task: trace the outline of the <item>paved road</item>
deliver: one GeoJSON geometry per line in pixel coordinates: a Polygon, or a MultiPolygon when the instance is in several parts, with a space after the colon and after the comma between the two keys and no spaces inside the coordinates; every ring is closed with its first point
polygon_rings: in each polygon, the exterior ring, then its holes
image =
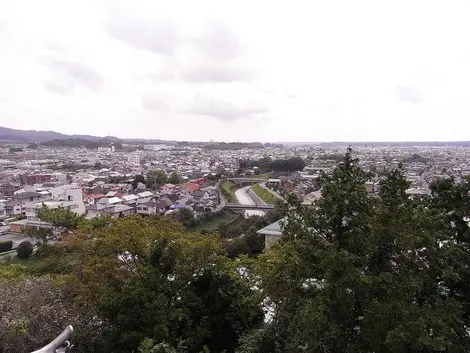
{"type": "MultiPolygon", "coordinates": [[[[13,243],[13,248],[15,248],[23,241],[27,240],[33,242],[31,238],[27,236],[21,234],[13,233],[8,233],[0,235],[0,241],[6,241],[11,240],[13,243]]],[[[0,227],[0,230],[8,229],[8,227],[0,227]]]]}
{"type": "MultiPolygon", "coordinates": [[[[255,203],[251,198],[248,193],[248,189],[249,190],[251,186],[247,186],[239,189],[235,191],[235,195],[239,203],[243,205],[243,204],[248,205],[255,205],[255,203]]],[[[247,217],[254,216],[264,216],[266,212],[259,210],[246,210],[245,212],[245,216],[247,217]]]]}

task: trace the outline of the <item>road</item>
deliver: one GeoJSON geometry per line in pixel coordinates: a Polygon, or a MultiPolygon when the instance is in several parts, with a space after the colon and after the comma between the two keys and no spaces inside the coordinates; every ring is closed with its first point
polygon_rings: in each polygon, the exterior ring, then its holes
{"type": "MultiPolygon", "coordinates": [[[[251,198],[248,193],[248,189],[249,190],[251,186],[247,186],[239,189],[235,191],[235,195],[239,203],[243,205],[255,205],[255,203],[251,198]]],[[[245,216],[247,217],[254,216],[264,216],[266,212],[259,210],[246,210],[245,212],[245,216]]]]}
{"type": "MultiPolygon", "coordinates": [[[[5,233],[7,234],[0,235],[0,241],[6,241],[11,240],[13,243],[13,248],[16,248],[21,242],[26,240],[31,241],[33,240],[29,237],[21,234],[13,233],[5,233]]],[[[7,230],[9,229],[9,226],[0,226],[0,231],[7,230]]]]}

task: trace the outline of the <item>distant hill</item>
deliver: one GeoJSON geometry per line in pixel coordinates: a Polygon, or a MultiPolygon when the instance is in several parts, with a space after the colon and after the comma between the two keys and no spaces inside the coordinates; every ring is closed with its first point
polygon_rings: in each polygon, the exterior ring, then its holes
{"type": "Polygon", "coordinates": [[[175,141],[167,141],[155,139],[122,139],[112,136],[101,137],[89,135],[69,135],[51,131],[23,130],[15,129],[4,127],[0,127],[0,141],[15,141],[28,143],[31,142],[39,142],[37,143],[51,142],[45,145],[59,145],[58,140],[67,140],[71,144],[86,144],[89,142],[98,142],[103,143],[116,142],[139,143],[143,144],[158,143],[175,143],[175,141]]]}
{"type": "MultiPolygon", "coordinates": [[[[0,140],[18,141],[31,142],[40,142],[57,139],[81,138],[82,139],[93,141],[102,139],[103,138],[89,135],[68,135],[52,131],[23,130],[8,128],[4,127],[0,127],[0,140]]],[[[105,139],[110,140],[119,140],[118,138],[109,136],[105,139]]]]}

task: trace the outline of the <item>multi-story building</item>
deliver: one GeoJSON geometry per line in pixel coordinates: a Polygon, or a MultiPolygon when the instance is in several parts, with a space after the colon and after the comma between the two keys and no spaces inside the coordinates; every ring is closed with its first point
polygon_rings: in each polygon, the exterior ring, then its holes
{"type": "Polygon", "coordinates": [[[24,175],[22,176],[23,182],[27,185],[41,184],[49,182],[53,179],[51,174],[30,174],[28,175],[24,175]]]}
{"type": "Polygon", "coordinates": [[[136,153],[133,153],[128,155],[128,162],[132,164],[140,164],[141,158],[140,154],[136,153]]]}
{"type": "Polygon", "coordinates": [[[48,190],[50,196],[45,200],[29,202],[24,205],[26,219],[10,223],[10,231],[15,232],[21,232],[22,227],[27,227],[50,228],[50,224],[40,221],[37,215],[37,210],[42,207],[46,207],[50,209],[61,207],[68,209],[73,212],[81,215],[85,214],[86,210],[82,197],[82,189],[75,184],[71,184],[69,185],[65,185],[48,190]]]}

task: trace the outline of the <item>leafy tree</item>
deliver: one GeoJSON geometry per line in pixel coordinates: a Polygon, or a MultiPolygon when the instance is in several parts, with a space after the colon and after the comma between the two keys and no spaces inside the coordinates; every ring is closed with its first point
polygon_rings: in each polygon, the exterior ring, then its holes
{"type": "Polygon", "coordinates": [[[82,221],[83,221],[83,217],[74,212],[69,209],[63,207],[59,207],[51,209],[44,205],[44,206],[36,210],[37,217],[42,221],[47,222],[52,224],[55,228],[64,229],[69,232],[77,228],[82,221]]]}
{"type": "Polygon", "coordinates": [[[134,179],[132,183],[133,188],[134,190],[138,188],[137,187],[138,183],[142,183],[142,184],[146,185],[146,180],[144,176],[140,174],[137,174],[134,179]]]}
{"type": "MultiPolygon", "coordinates": [[[[408,198],[405,192],[408,186],[402,170],[390,171],[383,182],[380,198],[369,198],[363,185],[368,178],[349,148],[343,161],[336,167],[331,175],[324,175],[319,179],[323,197],[310,209],[294,198],[288,197],[288,204],[283,207],[284,216],[282,240],[261,256],[256,268],[260,276],[266,301],[273,312],[270,322],[243,339],[242,346],[245,351],[298,352],[465,352],[469,346],[463,297],[445,295],[450,290],[445,280],[457,278],[461,266],[449,267],[449,250],[442,243],[450,234],[443,217],[447,212],[440,206],[432,209],[432,201],[408,198]]],[[[463,194],[460,189],[449,204],[449,209],[457,209],[463,194]]]]}
{"type": "Polygon", "coordinates": [[[170,176],[168,180],[169,183],[174,184],[179,184],[181,183],[181,179],[177,171],[173,171],[170,176]]]}
{"type": "Polygon", "coordinates": [[[166,184],[168,179],[165,173],[161,170],[152,170],[154,171],[150,171],[147,175],[147,186],[150,188],[156,189],[165,184],[165,182],[166,184]]]}
{"type": "Polygon", "coordinates": [[[235,267],[227,258],[220,256],[221,244],[216,236],[207,235],[203,237],[198,235],[185,233],[182,226],[169,218],[144,218],[133,216],[117,220],[110,220],[108,226],[93,230],[91,238],[89,229],[78,229],[74,237],[69,238],[62,246],[67,257],[71,256],[73,265],[63,268],[73,274],[75,279],[73,287],[77,292],[79,300],[98,309],[99,315],[110,323],[105,332],[106,342],[105,351],[120,352],[129,352],[136,349],[146,337],[158,343],[166,343],[171,347],[183,346],[186,352],[199,353],[205,345],[213,352],[233,352],[240,335],[259,324],[263,318],[257,295],[239,274],[235,267]]]}
{"type": "Polygon", "coordinates": [[[34,239],[35,239],[37,245],[45,245],[47,244],[50,237],[52,237],[53,233],[52,229],[50,228],[40,228],[31,226],[27,226],[22,228],[22,234],[26,235],[34,239]]]}
{"type": "Polygon", "coordinates": [[[174,212],[174,218],[178,221],[185,225],[187,225],[188,222],[194,219],[194,212],[188,208],[184,207],[180,208],[179,208],[175,214],[174,212]]]}
{"type": "Polygon", "coordinates": [[[26,259],[30,257],[33,252],[33,246],[31,242],[27,241],[22,241],[18,246],[16,250],[17,252],[17,256],[22,259],[26,259]]]}
{"type": "Polygon", "coordinates": [[[0,252],[6,252],[11,250],[13,245],[13,243],[10,239],[9,241],[0,241],[0,252]]]}

